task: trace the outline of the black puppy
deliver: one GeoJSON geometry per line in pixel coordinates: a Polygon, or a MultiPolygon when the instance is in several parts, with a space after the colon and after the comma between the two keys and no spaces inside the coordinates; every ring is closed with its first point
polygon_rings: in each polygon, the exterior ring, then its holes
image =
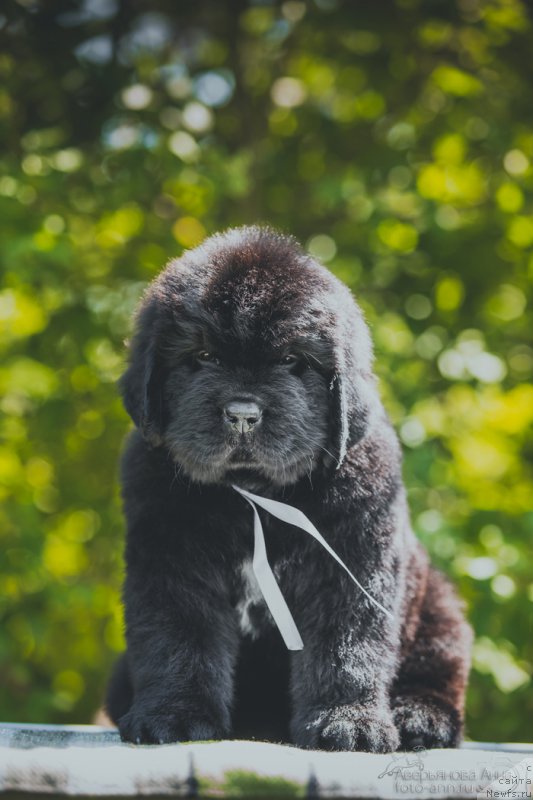
{"type": "Polygon", "coordinates": [[[270,738],[323,749],[390,751],[420,744],[429,747],[455,746],[461,737],[471,636],[455,595],[443,576],[433,569],[411,529],[402,478],[400,447],[376,392],[369,333],[349,290],[289,238],[262,227],[245,227],[212,237],[168,266],[147,290],[138,312],[128,368],[121,381],[125,405],[137,427],[130,436],[123,458],[123,494],[128,527],[125,589],[127,651],[117,665],[109,687],[107,707],[124,740],[153,743],[238,736],[270,738]],[[306,514],[370,594],[390,612],[389,616],[374,605],[314,538],[262,512],[269,560],[306,646],[289,654],[266,606],[251,568],[253,511],[232,485],[290,504],[306,514]]]}

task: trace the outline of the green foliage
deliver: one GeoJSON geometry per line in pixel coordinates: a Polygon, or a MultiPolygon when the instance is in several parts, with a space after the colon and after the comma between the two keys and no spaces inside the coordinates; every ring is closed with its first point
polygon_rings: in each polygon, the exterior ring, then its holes
{"type": "Polygon", "coordinates": [[[397,0],[386,5],[332,0],[269,2],[77,2],[70,0],[5,2],[0,23],[0,130],[4,138],[0,183],[2,232],[0,310],[0,390],[1,394],[0,489],[0,717],[13,720],[87,721],[100,703],[108,667],[123,644],[120,599],[123,526],[117,489],[117,460],[128,422],[116,392],[131,312],[145,285],[168,259],[219,228],[252,221],[267,221],[295,234],[357,293],[373,330],[383,395],[405,447],[405,472],[415,528],[436,561],[458,584],[477,634],[468,716],[468,734],[484,740],[530,739],[533,587],[531,568],[533,505],[533,359],[530,299],[533,268],[533,37],[530,13],[522,0],[397,0]]]}
{"type": "Polygon", "coordinates": [[[223,791],[226,796],[238,798],[262,797],[271,799],[279,797],[296,798],[304,796],[304,789],[298,783],[279,777],[264,776],[251,771],[237,770],[232,770],[225,773],[223,791]]]}

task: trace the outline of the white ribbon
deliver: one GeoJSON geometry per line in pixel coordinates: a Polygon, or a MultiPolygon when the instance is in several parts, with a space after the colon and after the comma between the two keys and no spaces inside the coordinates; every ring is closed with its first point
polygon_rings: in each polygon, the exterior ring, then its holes
{"type": "Polygon", "coordinates": [[[360,583],[307,517],[298,509],[284,503],[259,496],[233,485],[234,489],[246,499],[253,508],[254,516],[254,551],[252,564],[255,575],[267,606],[271,613],[286,645],[289,650],[302,650],[304,645],[290,611],[276,581],[267,558],[263,529],[256,504],[277,518],[302,529],[314,537],[340,565],[369,600],[387,616],[392,619],[392,614],[372,596],[360,583]]]}

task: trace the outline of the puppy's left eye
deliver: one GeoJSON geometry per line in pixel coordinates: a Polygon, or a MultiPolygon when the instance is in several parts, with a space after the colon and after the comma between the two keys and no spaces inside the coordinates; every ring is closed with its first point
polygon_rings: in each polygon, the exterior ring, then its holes
{"type": "Polygon", "coordinates": [[[280,364],[290,366],[294,365],[299,362],[299,358],[297,355],[293,354],[287,354],[280,359],[280,364]]]}
{"type": "Polygon", "coordinates": [[[211,362],[218,363],[219,361],[217,357],[213,353],[203,350],[196,353],[196,360],[203,363],[207,362],[211,362]]]}

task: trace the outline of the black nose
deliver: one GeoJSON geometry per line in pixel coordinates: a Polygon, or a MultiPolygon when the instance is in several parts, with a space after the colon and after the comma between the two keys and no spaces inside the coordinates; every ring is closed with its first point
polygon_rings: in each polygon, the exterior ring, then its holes
{"type": "Polygon", "coordinates": [[[224,420],[234,431],[245,434],[252,430],[255,425],[261,420],[262,413],[259,407],[255,402],[245,401],[230,401],[224,408],[224,420]]]}

